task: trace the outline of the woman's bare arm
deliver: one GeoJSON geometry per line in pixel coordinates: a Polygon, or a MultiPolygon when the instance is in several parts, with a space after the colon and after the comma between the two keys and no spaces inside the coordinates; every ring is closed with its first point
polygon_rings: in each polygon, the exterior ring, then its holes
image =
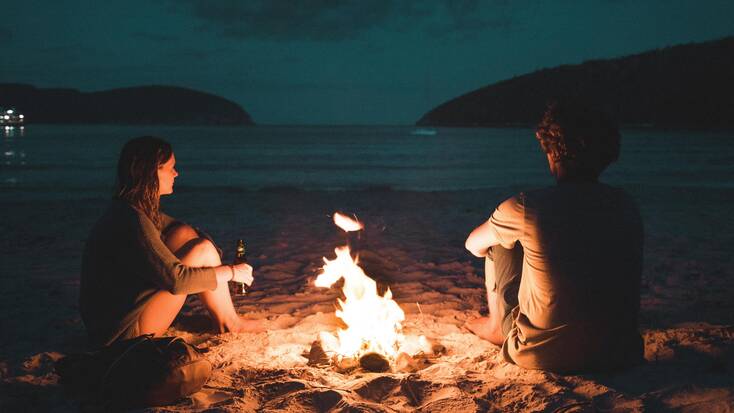
{"type": "Polygon", "coordinates": [[[253,269],[248,263],[238,263],[240,264],[227,265],[223,265],[215,267],[214,268],[217,278],[217,283],[235,282],[248,284],[248,286],[252,284],[253,280],[253,269]]]}

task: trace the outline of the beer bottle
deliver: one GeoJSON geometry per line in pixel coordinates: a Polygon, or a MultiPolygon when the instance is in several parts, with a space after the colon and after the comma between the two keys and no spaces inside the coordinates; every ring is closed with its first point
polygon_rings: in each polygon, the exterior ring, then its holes
{"type": "MultiPolygon", "coordinates": [[[[245,245],[243,239],[237,239],[236,250],[234,261],[234,264],[245,263],[247,262],[245,255],[245,245]]],[[[245,283],[240,283],[241,287],[240,294],[244,295],[247,292],[245,283]]]]}

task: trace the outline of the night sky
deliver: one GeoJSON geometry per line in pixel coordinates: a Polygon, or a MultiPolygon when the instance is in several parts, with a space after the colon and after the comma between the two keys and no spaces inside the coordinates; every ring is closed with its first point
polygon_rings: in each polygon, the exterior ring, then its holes
{"type": "Polygon", "coordinates": [[[234,100],[246,109],[258,124],[412,124],[425,112],[445,100],[497,81],[542,68],[582,62],[589,59],[615,57],[677,44],[710,40],[734,34],[734,1],[570,1],[514,1],[388,0],[222,1],[174,0],[82,1],[25,1],[2,2],[0,82],[20,82],[42,87],[68,87],[89,91],[120,87],[159,84],[182,86],[209,92],[234,100]]]}

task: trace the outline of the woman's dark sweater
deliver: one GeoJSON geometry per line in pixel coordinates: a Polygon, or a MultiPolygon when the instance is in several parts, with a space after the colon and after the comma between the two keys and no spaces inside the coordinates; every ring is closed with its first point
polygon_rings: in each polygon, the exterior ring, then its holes
{"type": "MultiPolygon", "coordinates": [[[[208,290],[214,290],[217,286],[216,274],[213,268],[197,268],[185,266],[168,248],[161,239],[161,232],[146,215],[119,199],[113,199],[105,213],[96,223],[86,243],[82,264],[80,292],[80,311],[92,345],[107,345],[117,340],[133,337],[138,334],[138,318],[148,302],[157,291],[164,290],[176,294],[190,294],[208,290]]],[[[174,220],[164,215],[163,229],[174,220]]]]}

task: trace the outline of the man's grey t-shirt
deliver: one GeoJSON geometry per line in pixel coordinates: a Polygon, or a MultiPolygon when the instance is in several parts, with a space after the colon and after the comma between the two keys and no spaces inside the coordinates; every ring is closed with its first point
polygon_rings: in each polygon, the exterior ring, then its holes
{"type": "Polygon", "coordinates": [[[513,327],[503,345],[504,357],[522,367],[566,371],[613,368],[639,361],[642,356],[642,342],[637,327],[642,261],[643,229],[639,211],[633,200],[622,190],[599,183],[561,183],[556,186],[520,194],[505,201],[496,209],[489,220],[496,239],[506,248],[511,248],[518,240],[524,248],[523,269],[513,327]]]}

